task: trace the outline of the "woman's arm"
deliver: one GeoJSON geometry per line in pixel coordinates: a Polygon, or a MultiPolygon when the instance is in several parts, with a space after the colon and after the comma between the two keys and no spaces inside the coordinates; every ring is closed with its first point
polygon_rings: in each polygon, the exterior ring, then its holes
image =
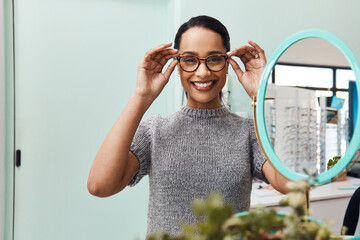
{"type": "Polygon", "coordinates": [[[172,58],[178,55],[178,50],[170,49],[171,43],[164,44],[152,49],[146,53],[138,68],[138,72],[136,89],[122,113],[108,134],[101,146],[92,164],[88,179],[87,185],[89,192],[93,195],[100,197],[106,197],[117,193],[124,189],[138,170],[140,165],[138,160],[134,154],[129,151],[132,141],[138,126],[144,114],[163,89],[167,82],[177,63],[176,60],[171,62],[164,73],[161,73],[165,64],[172,58]]]}
{"type": "Polygon", "coordinates": [[[264,164],[262,170],[265,176],[271,185],[278,191],[284,194],[288,193],[289,192],[286,186],[286,183],[290,181],[290,180],[285,177],[276,170],[267,160],[264,164]]]}
{"type": "Polygon", "coordinates": [[[95,196],[102,197],[110,196],[122,190],[134,175],[139,168],[139,162],[135,156],[129,151],[132,139],[141,120],[149,105],[145,100],[135,94],[130,99],[124,110],[106,137],[99,150],[93,162],[88,179],[87,187],[90,193],[95,196]]]}

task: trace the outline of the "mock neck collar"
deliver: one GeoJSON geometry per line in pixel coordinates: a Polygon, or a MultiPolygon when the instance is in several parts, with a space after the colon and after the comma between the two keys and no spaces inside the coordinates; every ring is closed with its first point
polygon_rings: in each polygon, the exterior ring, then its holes
{"type": "Polygon", "coordinates": [[[186,106],[182,106],[180,109],[181,112],[186,115],[192,117],[202,118],[206,118],[217,117],[225,115],[230,113],[228,109],[227,109],[223,106],[219,108],[209,109],[205,109],[191,108],[186,106]]]}

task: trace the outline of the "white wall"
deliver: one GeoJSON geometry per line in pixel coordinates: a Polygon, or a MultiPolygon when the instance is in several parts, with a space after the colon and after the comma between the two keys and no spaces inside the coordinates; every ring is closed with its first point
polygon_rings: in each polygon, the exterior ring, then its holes
{"type": "MultiPolygon", "coordinates": [[[[92,161],[101,143],[121,112],[135,88],[137,67],[145,52],[159,44],[173,40],[172,33],[171,8],[166,1],[159,0],[149,2],[145,0],[130,1],[126,0],[107,1],[95,0],[48,0],[15,0],[15,33],[16,127],[17,131],[15,147],[22,150],[23,161],[21,167],[15,169],[16,188],[15,195],[15,239],[120,239],[132,239],[136,236],[145,237],[148,191],[147,177],[134,188],[129,188],[120,194],[106,199],[92,197],[87,191],[86,182],[92,161]],[[39,164],[38,173],[28,177],[28,181],[20,181],[29,166],[36,166],[25,159],[35,160],[40,158],[26,158],[25,143],[28,139],[30,143],[47,141],[35,147],[26,147],[53,157],[45,163],[60,164],[56,167],[46,164],[39,164]],[[28,129],[38,129],[29,137],[24,137],[27,130],[23,128],[30,122],[32,126],[28,129]],[[56,94],[56,98],[43,96],[39,102],[39,91],[43,94],[56,94]],[[34,127],[40,121],[32,121],[33,116],[41,119],[42,126],[34,127]],[[61,154],[69,154],[69,157],[61,157],[61,161],[53,160],[61,154]],[[24,209],[33,210],[37,214],[25,214],[24,209]],[[57,118],[51,121],[48,115],[59,114],[57,118]],[[56,211],[55,217],[46,217],[52,211],[56,211]],[[64,172],[60,171],[60,166],[68,166],[64,172]],[[46,180],[35,183],[31,181],[42,178],[46,180]],[[29,232],[40,236],[29,235],[25,236],[29,232]],[[54,170],[54,174],[49,174],[49,170],[54,170]],[[40,194],[34,193],[35,189],[39,190],[40,194]],[[36,100],[29,105],[30,99],[36,100]],[[58,202],[62,207],[55,207],[58,202]],[[20,197],[28,193],[24,199],[20,197]]],[[[8,121],[12,114],[5,114],[6,119],[0,123],[2,128],[6,124],[6,136],[5,149],[8,154],[5,164],[7,179],[5,190],[5,212],[4,231],[6,240],[12,239],[12,160],[13,146],[8,145],[12,127],[8,121]]],[[[148,111],[147,116],[155,114],[165,114],[174,110],[172,88],[171,82],[148,111]]],[[[11,77],[7,76],[5,84],[6,92],[11,96],[11,77]]],[[[11,112],[10,98],[6,98],[7,113],[11,112]]],[[[10,44],[6,42],[5,54],[9,54],[12,48],[10,44]]],[[[7,64],[6,73],[13,72],[7,64]]],[[[11,64],[12,60],[8,58],[6,63],[11,64]]],[[[5,97],[1,94],[1,104],[5,97]]],[[[7,11],[7,16],[11,15],[11,11],[7,11]]],[[[5,1],[8,5],[12,1],[5,1]]]]}

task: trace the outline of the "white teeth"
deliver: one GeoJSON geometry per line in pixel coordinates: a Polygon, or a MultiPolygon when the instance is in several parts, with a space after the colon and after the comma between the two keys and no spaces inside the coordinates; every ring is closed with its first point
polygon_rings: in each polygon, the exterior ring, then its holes
{"type": "Polygon", "coordinates": [[[195,86],[201,87],[205,88],[203,87],[208,87],[212,85],[213,82],[211,81],[205,83],[195,82],[194,81],[195,86]]]}

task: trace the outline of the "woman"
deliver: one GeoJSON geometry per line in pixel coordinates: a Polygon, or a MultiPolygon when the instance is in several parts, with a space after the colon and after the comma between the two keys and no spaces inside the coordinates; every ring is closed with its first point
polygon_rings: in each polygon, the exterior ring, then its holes
{"type": "Polygon", "coordinates": [[[179,223],[183,221],[190,222],[194,220],[190,208],[191,201],[199,197],[205,198],[212,190],[222,194],[226,202],[231,203],[236,211],[249,210],[251,186],[253,176],[269,182],[279,191],[284,192],[284,178],[278,175],[271,165],[264,158],[255,137],[252,120],[242,118],[229,112],[221,103],[220,93],[226,81],[229,62],[249,96],[256,95],[262,71],[266,63],[264,52],[256,43],[249,41],[250,46],[243,46],[230,52],[230,38],[225,26],[216,19],[206,16],[199,16],[191,19],[180,27],[175,38],[175,49],[170,49],[171,43],[160,45],[146,53],[138,68],[138,73],[136,89],[123,112],[104,141],[93,163],[88,180],[88,188],[91,194],[101,197],[110,196],[119,192],[128,185],[135,186],[145,174],[149,174],[150,190],[147,234],[160,230],[175,234],[180,230],[179,223]],[[143,115],[163,89],[176,66],[183,86],[187,94],[187,104],[178,111],[167,116],[157,116],[141,121],[143,115]],[[246,68],[244,73],[231,57],[239,57],[246,68]],[[174,59],[163,72],[164,66],[170,59],[174,59]]]}

